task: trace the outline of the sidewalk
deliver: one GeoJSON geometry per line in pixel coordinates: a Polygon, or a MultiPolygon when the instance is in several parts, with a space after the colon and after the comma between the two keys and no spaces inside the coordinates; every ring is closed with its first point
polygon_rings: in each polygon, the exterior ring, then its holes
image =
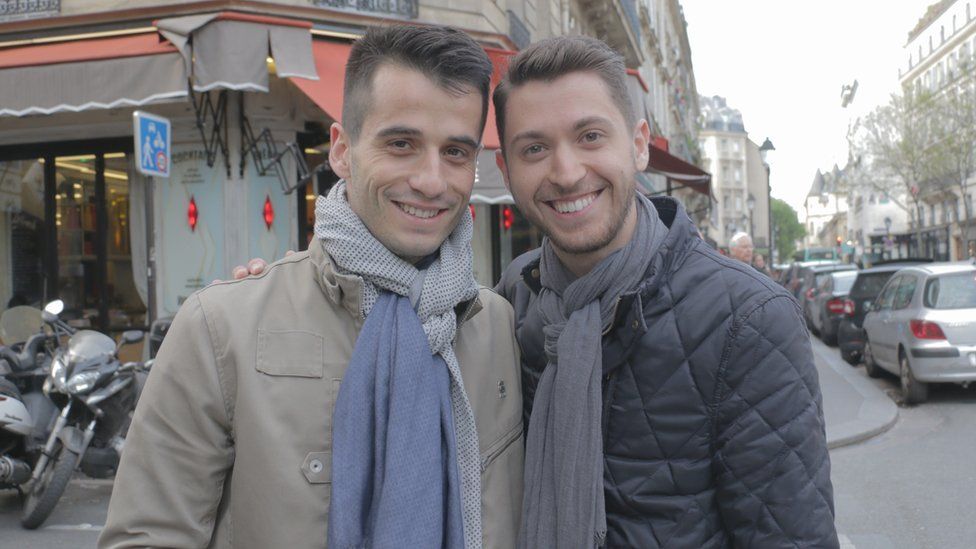
{"type": "Polygon", "coordinates": [[[818,339],[811,337],[814,357],[819,376],[823,396],[828,448],[832,449],[862,441],[887,431],[898,419],[898,409],[894,402],[882,391],[866,378],[859,368],[853,368],[841,359],[836,348],[828,347],[818,339]]]}

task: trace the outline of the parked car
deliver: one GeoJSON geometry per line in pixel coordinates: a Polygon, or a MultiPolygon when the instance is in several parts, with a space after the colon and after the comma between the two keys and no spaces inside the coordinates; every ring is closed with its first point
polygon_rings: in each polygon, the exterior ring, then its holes
{"type": "Polygon", "coordinates": [[[827,344],[835,344],[837,339],[838,324],[844,313],[844,304],[847,296],[858,274],[857,270],[841,270],[827,273],[818,277],[823,280],[818,286],[811,304],[811,321],[815,331],[820,334],[820,338],[827,344]]]}
{"type": "Polygon", "coordinates": [[[795,262],[786,270],[780,283],[799,300],[800,294],[800,288],[806,269],[813,266],[824,265],[838,265],[840,262],[829,260],[817,260],[815,261],[795,262]]]}
{"type": "Polygon", "coordinates": [[[814,309],[814,301],[817,296],[819,285],[823,283],[824,277],[833,272],[844,271],[857,271],[857,266],[850,264],[829,263],[831,264],[823,264],[813,265],[803,268],[801,272],[802,276],[798,289],[799,294],[797,298],[803,312],[806,321],[809,328],[814,329],[812,321],[812,317],[814,309]]]}
{"type": "Polygon", "coordinates": [[[925,263],[931,263],[931,259],[901,259],[876,264],[870,268],[860,270],[852,287],[844,303],[844,313],[839,321],[837,329],[837,343],[842,358],[851,365],[857,365],[861,362],[864,343],[863,321],[868,309],[872,305],[887,281],[899,270],[905,267],[925,263]]]}
{"type": "Polygon", "coordinates": [[[902,394],[907,403],[922,403],[928,398],[928,383],[954,382],[966,385],[976,380],[976,264],[943,263],[909,267],[900,270],[887,282],[865,318],[864,362],[869,375],[877,377],[885,370],[899,375],[902,394]]]}

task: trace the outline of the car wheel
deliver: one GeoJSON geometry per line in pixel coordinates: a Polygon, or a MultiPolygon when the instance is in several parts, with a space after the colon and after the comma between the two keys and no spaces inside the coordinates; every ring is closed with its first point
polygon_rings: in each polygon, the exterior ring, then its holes
{"type": "Polygon", "coordinates": [[[899,365],[901,386],[901,390],[904,401],[908,404],[917,404],[925,402],[928,396],[928,384],[917,380],[913,373],[906,353],[902,350],[899,354],[899,365]]]}
{"type": "Polygon", "coordinates": [[[844,351],[840,351],[843,360],[852,366],[857,366],[859,362],[858,358],[855,352],[851,351],[844,351]]]}
{"type": "Polygon", "coordinates": [[[863,361],[865,365],[865,370],[869,377],[876,378],[881,377],[883,371],[874,359],[870,341],[865,340],[863,354],[863,361]]]}

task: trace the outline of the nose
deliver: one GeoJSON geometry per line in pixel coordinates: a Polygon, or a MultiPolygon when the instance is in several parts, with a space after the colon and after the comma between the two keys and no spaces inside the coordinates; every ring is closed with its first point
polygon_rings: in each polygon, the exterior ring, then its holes
{"type": "Polygon", "coordinates": [[[420,156],[414,176],[410,178],[410,187],[419,194],[426,198],[436,198],[442,195],[448,188],[441,170],[442,166],[442,160],[439,151],[434,150],[426,153],[420,156]]]}
{"type": "Polygon", "coordinates": [[[580,161],[570,146],[562,145],[558,145],[553,152],[549,179],[554,184],[561,187],[572,187],[586,176],[586,168],[580,161]]]}

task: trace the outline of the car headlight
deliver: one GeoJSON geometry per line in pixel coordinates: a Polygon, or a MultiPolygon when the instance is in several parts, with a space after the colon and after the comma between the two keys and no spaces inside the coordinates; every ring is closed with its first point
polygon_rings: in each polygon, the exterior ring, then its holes
{"type": "Polygon", "coordinates": [[[73,376],[67,382],[65,387],[70,394],[82,394],[94,388],[100,374],[96,371],[86,371],[73,376]]]}

